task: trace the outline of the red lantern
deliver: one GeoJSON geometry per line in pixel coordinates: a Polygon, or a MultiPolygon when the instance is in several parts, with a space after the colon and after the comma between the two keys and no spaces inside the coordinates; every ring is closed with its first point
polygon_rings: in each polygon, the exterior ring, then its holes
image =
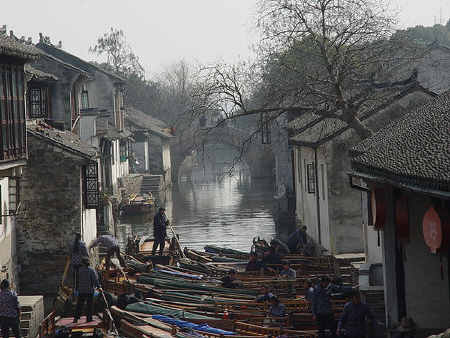
{"type": "Polygon", "coordinates": [[[427,211],[424,216],[423,221],[423,233],[425,242],[430,249],[432,253],[436,253],[439,248],[441,247],[442,243],[442,226],[441,219],[432,205],[427,211]]]}
{"type": "Polygon", "coordinates": [[[406,195],[402,195],[399,199],[396,200],[395,211],[395,220],[398,239],[402,240],[409,241],[409,222],[408,203],[408,199],[406,195]]]}
{"type": "Polygon", "coordinates": [[[371,191],[371,199],[372,219],[372,223],[377,230],[383,230],[386,220],[386,208],[385,193],[383,189],[378,188],[371,191]]]}

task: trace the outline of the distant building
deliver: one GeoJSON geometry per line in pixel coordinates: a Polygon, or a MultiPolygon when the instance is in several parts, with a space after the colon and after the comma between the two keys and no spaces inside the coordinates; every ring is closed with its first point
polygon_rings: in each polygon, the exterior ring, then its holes
{"type": "Polygon", "coordinates": [[[24,44],[16,40],[13,35],[7,37],[4,32],[0,32],[0,279],[5,278],[10,279],[15,287],[18,282],[18,273],[15,237],[16,233],[16,213],[22,213],[19,191],[20,178],[27,159],[27,151],[25,121],[25,104],[26,100],[25,93],[24,64],[39,57],[40,51],[30,44],[24,44]]]}
{"type": "MultiPolygon", "coordinates": [[[[368,189],[370,204],[369,231],[379,230],[381,239],[382,258],[384,267],[384,288],[387,325],[391,326],[405,316],[413,318],[421,332],[417,336],[425,336],[448,327],[450,322],[450,256],[450,131],[450,90],[416,109],[409,109],[405,115],[354,147],[351,151],[351,177],[353,187],[368,189]]],[[[377,246],[376,241],[371,241],[368,245],[377,246]]]]}
{"type": "Polygon", "coordinates": [[[166,186],[170,186],[172,177],[170,142],[174,137],[171,130],[166,123],[132,107],[126,107],[125,124],[127,128],[133,135],[135,142],[133,147],[135,158],[135,172],[162,175],[166,186]]]}

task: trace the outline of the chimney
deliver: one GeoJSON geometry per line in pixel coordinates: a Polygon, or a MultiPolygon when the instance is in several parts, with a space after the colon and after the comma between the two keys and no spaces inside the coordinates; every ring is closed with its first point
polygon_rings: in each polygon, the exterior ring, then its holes
{"type": "Polygon", "coordinates": [[[61,49],[62,47],[62,43],[61,39],[58,43],[57,48],[61,49]]]}
{"type": "Polygon", "coordinates": [[[39,33],[39,43],[42,43],[43,41],[43,34],[41,33],[39,33]]]}
{"type": "Polygon", "coordinates": [[[10,30],[9,33],[10,37],[13,38],[14,38],[14,34],[13,30],[10,30]]]}

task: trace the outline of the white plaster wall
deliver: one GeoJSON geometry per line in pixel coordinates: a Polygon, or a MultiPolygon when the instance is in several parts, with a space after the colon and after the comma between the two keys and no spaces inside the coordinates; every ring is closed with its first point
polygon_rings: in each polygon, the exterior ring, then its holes
{"type": "Polygon", "coordinates": [[[118,178],[121,177],[120,168],[121,167],[120,162],[120,155],[119,140],[113,140],[112,143],[112,152],[114,157],[114,161],[113,161],[111,166],[112,174],[111,176],[112,180],[113,188],[114,193],[117,193],[118,189],[118,178]]]}
{"type": "Polygon", "coordinates": [[[81,140],[95,146],[97,146],[97,141],[95,136],[96,134],[96,116],[81,116],[81,117],[79,121],[79,136],[81,140]]]}
{"type": "MultiPolygon", "coordinates": [[[[10,265],[12,258],[12,245],[11,226],[10,217],[3,216],[9,214],[9,199],[8,178],[0,178],[1,200],[1,216],[2,222],[0,225],[0,271],[4,265],[9,269],[11,268],[10,265]]],[[[1,279],[6,278],[6,273],[5,273],[0,272],[1,279]]]]}
{"type": "Polygon", "coordinates": [[[82,222],[82,233],[83,241],[88,244],[94,239],[97,237],[97,230],[96,213],[96,209],[84,209],[83,207],[81,220],[82,222]]]}
{"type": "Polygon", "coordinates": [[[10,224],[9,226],[10,221],[9,217],[3,216],[9,214],[9,180],[6,176],[5,178],[0,178],[1,198],[1,212],[2,222],[0,225],[0,243],[2,243],[2,240],[11,233],[10,224]]]}
{"type": "Polygon", "coordinates": [[[294,164],[295,168],[296,202],[297,218],[301,220],[303,224],[307,226],[307,233],[318,243],[331,252],[331,238],[329,225],[328,208],[327,166],[322,152],[318,151],[317,155],[318,183],[318,187],[320,210],[320,240],[319,237],[319,229],[317,213],[317,201],[316,197],[317,191],[316,187],[316,193],[309,193],[307,185],[307,164],[311,163],[315,163],[315,155],[313,149],[306,147],[295,147],[294,155],[295,159],[294,164]]]}
{"type": "MultiPolygon", "coordinates": [[[[381,244],[381,242],[379,247],[378,245],[378,233],[374,228],[373,226],[367,226],[367,222],[364,226],[365,226],[366,240],[367,244],[366,251],[367,249],[366,256],[366,263],[371,264],[373,264],[382,263],[383,259],[382,258],[382,249],[381,244]]],[[[381,235],[380,233],[380,241],[381,239],[382,233],[381,235]]]]}
{"type": "Polygon", "coordinates": [[[171,162],[170,145],[168,141],[163,141],[162,146],[162,155],[163,169],[165,177],[165,184],[170,186],[171,182],[171,162]]]}

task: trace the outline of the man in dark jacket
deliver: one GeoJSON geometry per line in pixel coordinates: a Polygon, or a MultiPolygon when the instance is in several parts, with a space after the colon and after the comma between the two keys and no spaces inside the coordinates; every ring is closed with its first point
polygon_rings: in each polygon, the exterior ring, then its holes
{"type": "Polygon", "coordinates": [[[11,328],[15,337],[20,338],[19,321],[20,309],[17,295],[12,291],[10,289],[10,284],[8,280],[4,279],[0,285],[0,315],[1,337],[9,337],[9,328],[11,328]]]}
{"type": "Polygon", "coordinates": [[[332,337],[335,337],[336,328],[333,311],[332,307],[331,298],[330,298],[332,290],[331,291],[330,281],[328,277],[322,277],[320,283],[314,289],[312,297],[312,309],[313,317],[316,321],[319,329],[319,337],[325,337],[325,330],[329,330],[332,337]]]}
{"type": "Polygon", "coordinates": [[[374,318],[368,306],[361,302],[360,293],[356,291],[353,291],[352,296],[352,300],[345,305],[343,313],[338,324],[338,335],[345,334],[346,337],[351,338],[357,338],[366,337],[366,320],[369,319],[373,329],[374,322],[374,318]]]}
{"type": "Polygon", "coordinates": [[[167,226],[169,222],[166,216],[165,212],[165,208],[159,208],[159,209],[158,213],[154,216],[154,242],[152,251],[152,255],[154,256],[159,245],[160,249],[160,256],[162,256],[165,245],[165,240],[167,236],[167,226]]]}
{"type": "Polygon", "coordinates": [[[93,302],[95,287],[102,291],[98,279],[97,273],[89,265],[89,257],[82,257],[82,264],[79,270],[78,293],[79,291],[75,314],[73,322],[76,323],[80,317],[81,312],[85,302],[87,305],[87,322],[92,322],[93,302]]]}

